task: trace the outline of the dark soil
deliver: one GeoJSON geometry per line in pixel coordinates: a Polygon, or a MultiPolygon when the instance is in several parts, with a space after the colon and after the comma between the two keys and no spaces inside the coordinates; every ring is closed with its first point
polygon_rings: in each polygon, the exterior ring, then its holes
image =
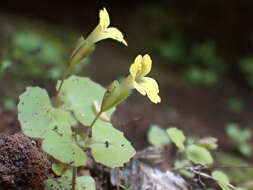
{"type": "Polygon", "coordinates": [[[0,190],[16,190],[31,189],[35,190],[40,188],[43,184],[49,173],[51,166],[46,154],[39,149],[36,144],[36,141],[20,133],[17,133],[13,135],[2,135],[0,139],[0,190]]]}

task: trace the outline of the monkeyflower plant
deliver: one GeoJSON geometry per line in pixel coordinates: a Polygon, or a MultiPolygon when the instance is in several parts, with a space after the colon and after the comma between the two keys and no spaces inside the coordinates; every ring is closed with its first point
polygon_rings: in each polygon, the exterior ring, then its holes
{"type": "Polygon", "coordinates": [[[120,82],[116,80],[106,89],[88,78],[73,75],[69,76],[72,67],[82,62],[95,48],[95,43],[102,40],[110,38],[127,45],[123,35],[117,28],[109,27],[110,23],[110,19],[108,13],[105,8],[99,11],[99,23],[87,38],[80,37],[76,43],[69,58],[62,80],[58,81],[56,85],[56,93],[55,97],[50,98],[46,90],[39,87],[27,87],[25,92],[19,97],[18,112],[18,117],[24,134],[28,136],[38,138],[42,140],[41,147],[46,152],[55,160],[51,168],[58,177],[57,180],[53,179],[47,179],[45,187],[46,190],[69,189],[78,189],[95,190],[95,182],[93,178],[89,176],[85,176],[77,177],[77,168],[86,165],[88,157],[86,153],[90,150],[92,156],[95,162],[99,163],[111,168],[123,166],[136,152],[129,141],[125,138],[123,133],[111,125],[110,118],[115,110],[115,106],[122,102],[130,95],[132,90],[135,89],[143,95],[147,95],[150,100],[154,103],[159,103],[161,100],[158,94],[160,90],[157,83],[154,79],[145,76],[151,71],[152,61],[149,55],[137,56],[134,61],[129,70],[130,74],[120,82]]]}

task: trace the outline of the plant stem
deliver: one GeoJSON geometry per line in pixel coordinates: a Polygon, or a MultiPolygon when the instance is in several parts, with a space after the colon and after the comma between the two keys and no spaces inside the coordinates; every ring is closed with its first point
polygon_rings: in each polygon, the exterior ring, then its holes
{"type": "Polygon", "coordinates": [[[84,140],[90,135],[92,128],[99,117],[102,113],[102,111],[98,112],[100,113],[97,113],[96,117],[94,119],[88,129],[86,133],[83,137],[83,141],[84,140]]]}
{"type": "Polygon", "coordinates": [[[75,190],[76,182],[77,168],[78,167],[73,166],[72,171],[72,190],[75,190]]]}
{"type": "Polygon", "coordinates": [[[71,66],[68,64],[67,68],[66,68],[62,77],[61,82],[59,88],[58,87],[55,97],[56,101],[57,100],[59,93],[63,85],[65,77],[66,77],[70,70],[71,66]]]}

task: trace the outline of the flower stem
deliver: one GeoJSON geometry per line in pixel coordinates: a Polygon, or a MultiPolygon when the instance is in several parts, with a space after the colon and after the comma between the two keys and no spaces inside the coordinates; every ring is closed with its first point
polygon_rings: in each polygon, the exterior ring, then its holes
{"type": "Polygon", "coordinates": [[[73,166],[72,171],[72,190],[75,190],[76,182],[77,168],[78,167],[73,166]]]}
{"type": "Polygon", "coordinates": [[[63,85],[65,77],[66,77],[70,70],[71,66],[68,64],[67,68],[66,68],[62,77],[60,85],[56,92],[55,99],[57,100],[59,94],[63,85]]]}
{"type": "Polygon", "coordinates": [[[97,113],[96,117],[94,119],[88,129],[86,133],[83,137],[83,141],[84,140],[90,135],[92,128],[99,117],[102,113],[102,111],[98,112],[100,113],[97,113]]]}

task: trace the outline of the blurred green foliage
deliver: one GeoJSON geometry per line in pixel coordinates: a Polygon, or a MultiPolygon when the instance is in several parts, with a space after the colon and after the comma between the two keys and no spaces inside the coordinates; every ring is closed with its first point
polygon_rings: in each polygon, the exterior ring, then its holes
{"type": "Polygon", "coordinates": [[[148,142],[154,146],[161,146],[169,144],[170,140],[168,135],[165,130],[156,125],[152,125],[149,131],[148,132],[148,142]]]}
{"type": "Polygon", "coordinates": [[[2,100],[2,103],[3,107],[7,108],[8,109],[12,110],[16,109],[16,104],[15,100],[8,98],[6,98],[2,100]]]}
{"type": "Polygon", "coordinates": [[[160,55],[167,63],[172,64],[179,66],[182,72],[182,76],[185,80],[191,84],[198,85],[203,85],[214,86],[222,83],[229,80],[234,77],[234,79],[238,79],[236,75],[241,74],[246,80],[249,85],[253,87],[253,57],[247,57],[236,63],[231,64],[227,57],[219,53],[220,49],[217,48],[216,41],[208,40],[201,42],[197,42],[191,41],[187,39],[187,35],[177,29],[177,30],[171,33],[168,39],[161,43],[158,49],[160,55]],[[235,68],[240,71],[235,72],[235,68]]]}
{"type": "Polygon", "coordinates": [[[226,65],[220,56],[218,55],[217,50],[215,43],[211,41],[207,41],[202,43],[194,43],[191,45],[189,45],[187,40],[182,32],[178,31],[172,33],[169,39],[163,44],[161,44],[160,53],[161,57],[168,62],[174,64],[181,64],[184,68],[183,76],[186,80],[192,84],[216,85],[218,82],[222,81],[222,75],[226,68],[226,65]]]}
{"type": "Polygon", "coordinates": [[[220,153],[216,155],[216,159],[217,163],[218,164],[222,166],[228,166],[226,170],[228,171],[226,173],[229,177],[231,182],[241,186],[250,190],[253,190],[252,180],[253,178],[253,168],[249,166],[249,167],[246,166],[250,164],[241,158],[240,157],[229,154],[220,153]]]}
{"type": "Polygon", "coordinates": [[[240,67],[245,77],[248,82],[248,83],[252,88],[253,86],[253,57],[249,57],[242,59],[240,63],[240,67]]]}
{"type": "Polygon", "coordinates": [[[245,156],[250,156],[252,152],[251,143],[250,145],[250,140],[252,136],[252,131],[248,128],[241,128],[238,124],[234,123],[231,123],[227,125],[226,130],[227,135],[234,141],[240,153],[244,155],[245,156]]]}
{"type": "Polygon", "coordinates": [[[12,62],[10,60],[6,59],[4,61],[3,59],[0,63],[0,77],[2,77],[7,69],[12,65],[12,62]]]}
{"type": "MultiPolygon", "coordinates": [[[[5,40],[4,44],[0,46],[0,75],[3,75],[3,73],[8,67],[8,72],[14,76],[18,77],[41,80],[46,80],[48,79],[55,80],[59,79],[67,62],[67,58],[68,56],[74,41],[77,35],[72,31],[64,28],[64,32],[59,28],[57,29],[51,26],[46,25],[42,23],[35,23],[27,24],[30,20],[24,20],[21,26],[17,26],[15,29],[12,24],[4,25],[0,32],[3,36],[5,40]]],[[[80,66],[75,68],[74,73],[80,71],[83,64],[80,64],[80,66]]]]}
{"type": "Polygon", "coordinates": [[[244,104],[243,100],[237,97],[231,97],[227,99],[225,103],[227,109],[232,112],[235,113],[240,113],[242,110],[244,106],[244,104]]]}
{"type": "Polygon", "coordinates": [[[160,52],[161,57],[166,60],[172,62],[176,63],[180,61],[184,61],[186,57],[187,51],[186,45],[185,44],[185,40],[183,34],[184,33],[178,32],[173,32],[170,37],[165,43],[161,45],[160,52]]]}

